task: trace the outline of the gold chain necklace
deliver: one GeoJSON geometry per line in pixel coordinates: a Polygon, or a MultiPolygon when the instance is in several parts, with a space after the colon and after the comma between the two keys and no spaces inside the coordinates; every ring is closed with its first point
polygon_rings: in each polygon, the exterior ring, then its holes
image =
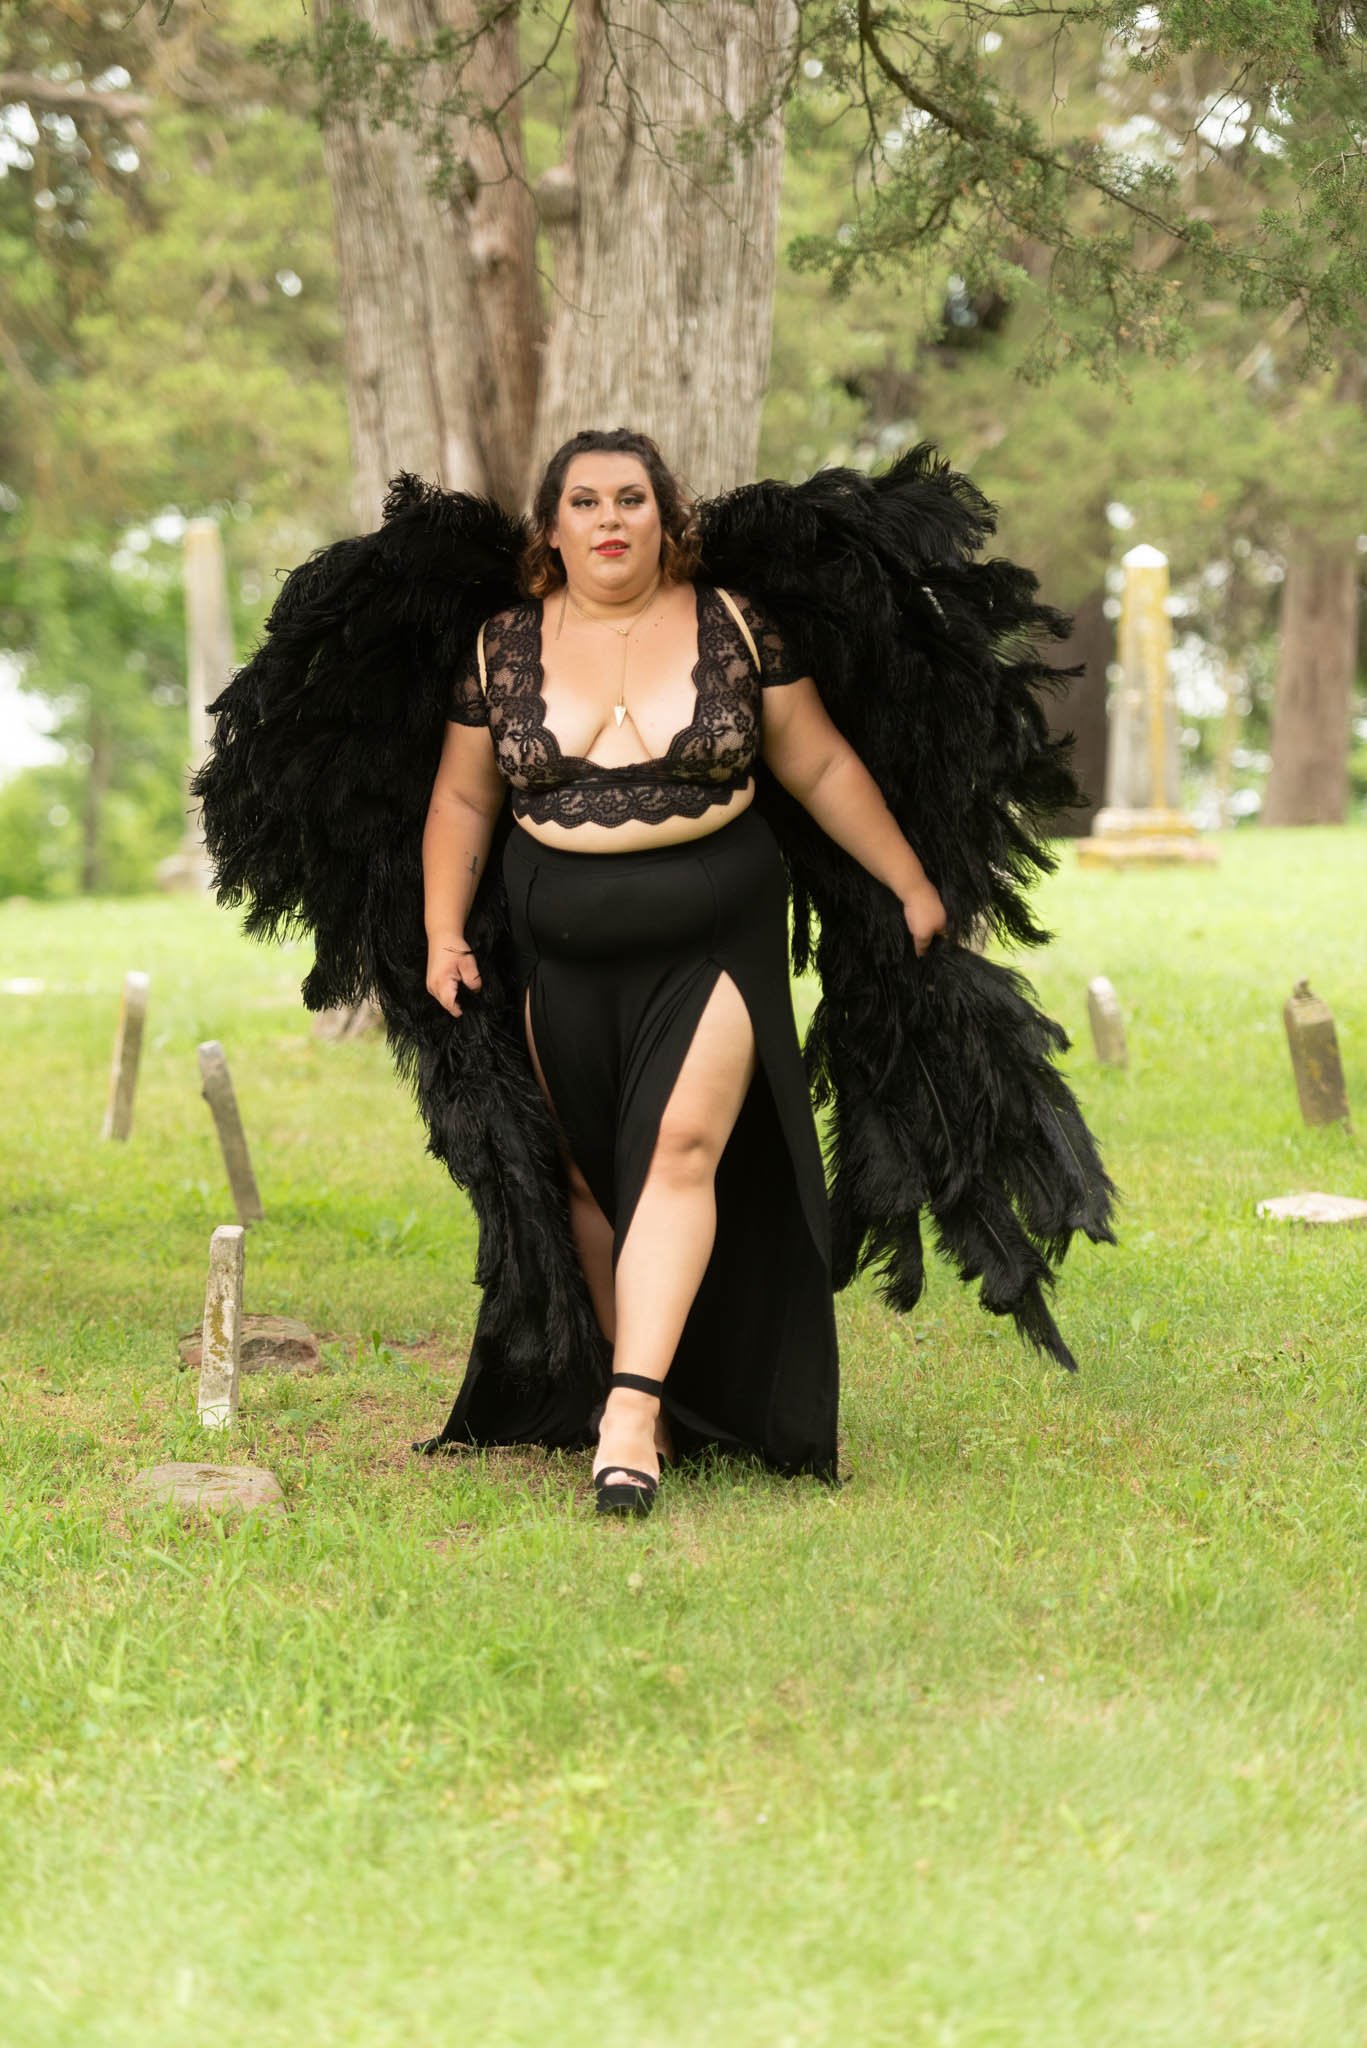
{"type": "Polygon", "coordinates": [[[623,641],[622,660],[617,698],[613,706],[615,721],[619,728],[626,714],[624,693],[626,668],[628,656],[627,640],[652,603],[664,578],[660,571],[644,603],[632,617],[631,624],[626,627],[615,626],[611,621],[588,613],[572,598],[567,581],[564,589],[556,633],[557,640],[562,632],[567,603],[572,604],[578,615],[590,622],[604,625],[623,641]]]}

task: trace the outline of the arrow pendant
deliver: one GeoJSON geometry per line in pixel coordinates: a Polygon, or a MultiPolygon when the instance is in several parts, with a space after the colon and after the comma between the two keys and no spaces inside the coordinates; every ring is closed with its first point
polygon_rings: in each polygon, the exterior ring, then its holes
{"type": "Polygon", "coordinates": [[[624,704],[618,704],[614,706],[614,714],[617,726],[620,727],[626,712],[626,708],[624,704]]]}

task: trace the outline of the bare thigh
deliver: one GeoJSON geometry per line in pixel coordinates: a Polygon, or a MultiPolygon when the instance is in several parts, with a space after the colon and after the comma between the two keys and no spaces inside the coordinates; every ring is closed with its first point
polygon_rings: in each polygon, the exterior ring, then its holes
{"type": "MultiPolygon", "coordinates": [[[[710,993],[676,1077],[657,1134],[647,1185],[655,1174],[666,1171],[683,1155],[703,1153],[714,1170],[741,1108],[757,1067],[753,1027],[745,1001],[731,976],[723,970],[710,993]]],[[[524,1001],[524,1031],[534,1075],[553,1121],[572,1196],[610,1231],[610,1226],[571,1153],[536,1050],[528,989],[524,1001]]]]}
{"type": "Polygon", "coordinates": [[[631,1243],[641,1211],[658,1187],[711,1179],[738,1116],[756,1070],[756,1045],[748,1008],[734,980],[723,969],[715,983],[697,1023],[662,1116],[647,1177],[621,1250],[623,1259],[631,1243]]]}

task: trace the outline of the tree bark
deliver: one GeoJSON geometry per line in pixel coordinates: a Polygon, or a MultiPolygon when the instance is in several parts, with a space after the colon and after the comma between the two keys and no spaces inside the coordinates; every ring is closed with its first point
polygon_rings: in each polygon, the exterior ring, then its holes
{"type": "MultiPolygon", "coordinates": [[[[514,508],[520,503],[531,431],[542,324],[534,267],[535,210],[524,176],[519,107],[513,99],[498,118],[503,148],[488,130],[461,116],[446,124],[446,141],[467,175],[438,197],[428,189],[435,160],[420,135],[391,121],[374,128],[364,110],[353,105],[327,112],[323,127],[324,156],[333,201],[353,455],[353,515],[363,530],[378,524],[385,487],[404,468],[447,486],[489,494],[514,508]]],[[[491,106],[504,102],[518,78],[516,11],[510,8],[485,26],[462,72],[430,62],[415,83],[419,100],[429,106],[461,86],[491,106]]],[[[441,29],[468,34],[478,21],[477,0],[345,0],[345,5],[399,51],[427,41],[441,29]]],[[[341,11],[343,0],[314,0],[320,28],[341,11]]]]}
{"type": "Polygon", "coordinates": [[[651,434],[688,489],[707,495],[752,476],[768,370],[783,143],[780,101],[796,43],[795,0],[687,0],[668,8],[643,0],[576,0],[577,86],[563,163],[541,180],[537,195],[552,250],[555,293],[529,470],[533,480],[556,448],[579,429],[628,425],[651,434]]]}
{"type": "Polygon", "coordinates": [[[1047,827],[1052,836],[1084,837],[1090,834],[1095,816],[1105,801],[1108,733],[1107,714],[1108,685],[1107,670],[1114,653],[1115,627],[1104,613],[1105,591],[1098,588],[1073,609],[1073,633],[1064,641],[1049,644],[1046,657],[1053,668],[1061,669],[1085,662],[1085,675],[1068,681],[1065,694],[1045,696],[1041,699],[1051,738],[1072,731],[1075,741],[1069,763],[1087,800],[1087,809],[1059,811],[1047,827]]]}
{"type": "Polygon", "coordinates": [[[105,802],[112,779],[113,765],[113,740],[107,715],[93,708],[87,731],[91,754],[85,788],[82,821],[81,889],[84,894],[96,893],[104,887],[106,875],[103,840],[105,802]]]}
{"type": "Polygon", "coordinates": [[[1352,538],[1327,542],[1317,533],[1302,529],[1295,533],[1287,550],[1281,612],[1281,649],[1273,705],[1270,742],[1271,764],[1259,822],[1265,825],[1342,824],[1347,814],[1352,686],[1357,664],[1358,628],[1358,558],[1352,538]]]}

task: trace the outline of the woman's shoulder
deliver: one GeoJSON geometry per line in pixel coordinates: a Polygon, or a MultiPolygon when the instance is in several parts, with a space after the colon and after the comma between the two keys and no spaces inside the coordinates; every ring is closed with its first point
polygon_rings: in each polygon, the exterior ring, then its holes
{"type": "Polygon", "coordinates": [[[729,610],[726,600],[730,600],[739,611],[751,633],[781,639],[781,628],[772,610],[761,600],[753,596],[746,587],[730,583],[722,584],[710,583],[703,586],[714,593],[717,607],[729,610]]]}
{"type": "Polygon", "coordinates": [[[484,617],[482,624],[486,638],[515,629],[533,619],[539,620],[542,609],[542,600],[521,596],[484,617]]]}
{"type": "Polygon", "coordinates": [[[724,592],[735,602],[746,627],[752,654],[756,657],[761,683],[768,688],[794,682],[803,672],[800,662],[790,648],[787,636],[775,615],[765,603],[753,597],[749,591],[727,584],[724,592]]]}
{"type": "Polygon", "coordinates": [[[752,626],[758,622],[768,625],[774,624],[772,615],[761,601],[753,597],[746,587],[730,583],[723,585],[713,583],[705,586],[716,592],[722,602],[727,595],[736,602],[752,626]]]}

